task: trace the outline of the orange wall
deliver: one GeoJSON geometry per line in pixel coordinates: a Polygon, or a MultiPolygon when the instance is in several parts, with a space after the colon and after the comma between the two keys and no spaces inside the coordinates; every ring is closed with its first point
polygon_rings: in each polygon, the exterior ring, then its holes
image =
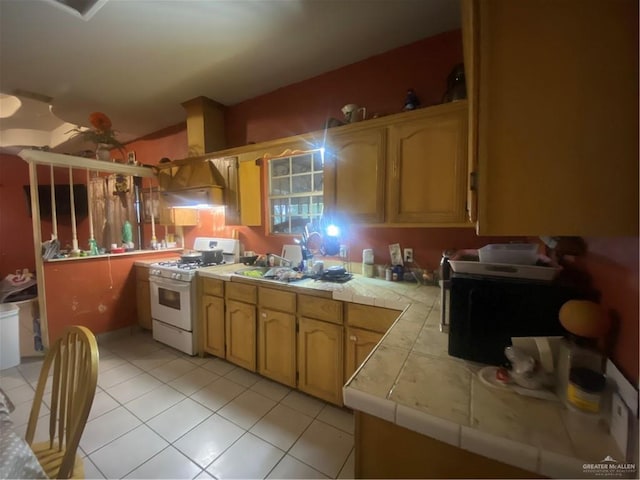
{"type": "Polygon", "coordinates": [[[595,287],[601,294],[601,303],[605,308],[612,320],[613,325],[610,337],[609,353],[613,361],[634,385],[638,386],[639,368],[639,321],[640,317],[639,304],[639,251],[640,245],[638,237],[623,237],[619,238],[586,238],[589,250],[585,257],[576,259],[576,267],[589,273],[595,287]]]}
{"type": "Polygon", "coordinates": [[[446,78],[454,66],[463,61],[461,32],[457,30],[425,39],[274,91],[228,108],[226,119],[226,133],[228,144],[232,147],[305,133],[322,129],[329,117],[343,118],[340,110],[343,105],[353,103],[366,107],[369,117],[374,113],[389,114],[401,112],[408,88],[413,88],[424,107],[440,103],[446,90],[446,78]]]}
{"type": "Polygon", "coordinates": [[[52,262],[45,263],[45,274],[47,317],[50,340],[57,338],[66,325],[82,325],[88,327],[96,334],[119,329],[137,323],[135,270],[132,265],[136,260],[174,257],[176,253],[166,252],[139,255],[127,255],[52,262]]]}
{"type": "MultiPolygon", "coordinates": [[[[31,219],[28,214],[28,201],[24,194],[23,185],[29,185],[29,170],[27,162],[16,156],[12,155],[0,154],[0,275],[3,277],[17,269],[27,268],[31,271],[35,269],[33,235],[31,219]]],[[[59,215],[57,220],[58,226],[58,237],[62,246],[71,245],[72,240],[71,215],[59,215]]],[[[89,231],[88,217],[77,218],[77,239],[87,239],[89,231]]],[[[47,167],[40,166],[37,170],[39,184],[51,184],[50,172],[47,167]]],[[[57,167],[54,171],[54,182],[58,184],[69,184],[69,177],[67,172],[57,167]]],[[[42,219],[42,241],[49,240],[53,230],[51,219],[42,219]]],[[[86,183],[86,177],[79,171],[74,171],[74,183],[86,183]]],[[[81,245],[79,247],[87,249],[88,245],[81,245]]]]}

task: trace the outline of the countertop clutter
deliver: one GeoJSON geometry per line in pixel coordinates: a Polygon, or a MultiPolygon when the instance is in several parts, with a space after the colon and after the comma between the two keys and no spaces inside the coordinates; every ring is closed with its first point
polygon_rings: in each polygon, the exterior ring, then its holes
{"type": "MultiPolygon", "coordinates": [[[[400,309],[399,317],[364,363],[346,383],[343,389],[345,405],[456,447],[532,472],[550,477],[581,478],[585,476],[584,464],[597,464],[608,456],[622,460],[623,456],[603,423],[583,414],[569,411],[562,403],[528,397],[489,387],[479,380],[477,372],[484,366],[449,356],[447,352],[447,334],[439,331],[440,307],[440,288],[401,282],[393,282],[355,275],[352,280],[344,284],[318,282],[310,280],[283,285],[279,288],[309,291],[343,301],[400,309]]],[[[198,274],[230,281],[265,282],[232,275],[236,265],[210,270],[202,269],[198,274]]],[[[279,282],[267,282],[277,288],[279,282]]]]}

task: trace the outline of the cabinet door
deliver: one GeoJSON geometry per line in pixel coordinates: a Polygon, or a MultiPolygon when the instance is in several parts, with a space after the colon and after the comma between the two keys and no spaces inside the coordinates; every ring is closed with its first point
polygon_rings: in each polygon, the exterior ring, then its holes
{"type": "Polygon", "coordinates": [[[325,160],[324,177],[324,203],[326,211],[337,212],[346,216],[349,221],[357,223],[382,223],[384,219],[385,181],[385,140],[386,136],[384,128],[350,131],[331,135],[325,160]]]}
{"type": "Polygon", "coordinates": [[[203,317],[202,321],[204,326],[204,350],[213,355],[223,358],[225,357],[225,322],[224,299],[220,297],[208,295],[201,296],[201,310],[203,317]]]}
{"type": "Polygon", "coordinates": [[[299,321],[298,346],[298,389],[317,397],[338,405],[342,406],[343,366],[343,326],[301,317],[299,321]]]}
{"type": "Polygon", "coordinates": [[[464,2],[465,57],[471,58],[471,77],[477,83],[470,91],[472,132],[477,128],[478,208],[478,233],[485,235],[638,235],[638,0],[596,1],[567,0],[559,2],[495,0],[464,2]]]}
{"type": "Polygon", "coordinates": [[[150,302],[151,302],[150,293],[150,284],[148,280],[137,280],[136,285],[136,298],[137,316],[140,326],[146,329],[152,329],[151,307],[150,302]]]}
{"type": "Polygon", "coordinates": [[[145,329],[152,329],[151,307],[150,304],[151,300],[150,298],[149,271],[149,267],[145,266],[135,265],[136,285],[136,306],[138,323],[145,329]]]}
{"type": "Polygon", "coordinates": [[[168,207],[161,197],[160,203],[158,223],[162,225],[185,226],[196,226],[198,223],[198,211],[194,208],[176,208],[168,207]]]}
{"type": "Polygon", "coordinates": [[[355,371],[359,367],[383,336],[383,334],[357,328],[347,327],[345,341],[345,367],[344,376],[346,382],[355,371]]]}
{"type": "Polygon", "coordinates": [[[466,215],[465,209],[467,186],[467,117],[466,100],[453,103],[424,109],[424,114],[390,126],[389,131],[389,186],[388,219],[389,223],[410,223],[435,224],[464,223],[466,215]]]}
{"type": "Polygon", "coordinates": [[[296,345],[296,328],[295,315],[268,309],[260,308],[258,312],[258,372],[262,375],[292,387],[296,387],[296,363],[295,359],[296,345]]]}
{"type": "Polygon", "coordinates": [[[232,300],[227,300],[226,304],[225,327],[226,349],[226,359],[231,362],[248,370],[256,371],[256,306],[232,300]]]}
{"type": "Polygon", "coordinates": [[[256,164],[257,154],[244,154],[239,164],[239,186],[240,224],[248,226],[258,226],[262,224],[261,216],[262,212],[261,168],[256,164]]]}

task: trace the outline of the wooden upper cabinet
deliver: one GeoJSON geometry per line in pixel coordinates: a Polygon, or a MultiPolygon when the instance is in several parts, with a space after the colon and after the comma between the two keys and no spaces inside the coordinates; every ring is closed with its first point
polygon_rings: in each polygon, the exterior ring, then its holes
{"type": "Polygon", "coordinates": [[[198,211],[194,208],[176,208],[168,207],[161,198],[160,203],[158,223],[161,225],[184,226],[194,226],[198,224],[198,211]]]}
{"type": "Polygon", "coordinates": [[[561,1],[463,0],[463,39],[469,99],[471,168],[477,171],[477,230],[479,234],[504,235],[638,235],[638,0],[565,0],[561,1]]]}
{"type": "Polygon", "coordinates": [[[386,129],[382,127],[370,129],[360,129],[330,134],[325,155],[324,180],[324,205],[326,211],[336,211],[345,216],[352,223],[382,223],[384,219],[385,179],[385,151],[386,129]]]}
{"type": "Polygon", "coordinates": [[[257,154],[249,153],[247,154],[239,155],[239,169],[238,173],[239,183],[238,193],[239,199],[239,219],[241,225],[250,226],[260,226],[262,223],[262,200],[261,177],[261,171],[260,166],[255,162],[258,158],[257,154]]]}
{"type": "Polygon", "coordinates": [[[388,195],[387,222],[392,223],[444,224],[454,223],[463,224],[467,215],[465,209],[467,185],[467,101],[460,101],[424,109],[408,114],[405,121],[399,121],[389,126],[388,143],[388,195]]]}

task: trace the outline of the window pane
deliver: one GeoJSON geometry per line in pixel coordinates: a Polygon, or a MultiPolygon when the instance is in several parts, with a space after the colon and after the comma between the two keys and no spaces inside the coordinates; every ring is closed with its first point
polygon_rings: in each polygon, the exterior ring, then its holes
{"type": "Polygon", "coordinates": [[[308,175],[303,175],[292,177],[292,193],[306,193],[312,191],[311,185],[312,179],[312,175],[310,174],[308,175]]]}
{"type": "Polygon", "coordinates": [[[310,213],[311,203],[311,197],[298,197],[291,199],[292,209],[292,214],[295,214],[308,216],[311,212],[310,213]],[[295,204],[295,211],[294,209],[295,204]]]}
{"type": "Polygon", "coordinates": [[[288,220],[280,221],[274,219],[272,225],[271,231],[274,233],[290,233],[289,230],[289,224],[288,220]]]}
{"type": "Polygon", "coordinates": [[[313,154],[313,159],[314,171],[318,172],[323,170],[322,160],[322,156],[320,152],[313,154]]]}
{"type": "Polygon", "coordinates": [[[308,220],[306,217],[293,217],[292,215],[291,220],[291,230],[289,233],[301,234],[304,230],[304,226],[307,224],[308,220]]]}
{"type": "Polygon", "coordinates": [[[289,163],[289,157],[284,159],[279,159],[270,161],[271,169],[271,173],[272,177],[285,176],[290,174],[289,163]]]}
{"type": "Polygon", "coordinates": [[[313,175],[314,184],[313,187],[313,191],[316,192],[322,192],[323,190],[323,174],[321,173],[317,173],[313,175]]]}
{"type": "Polygon", "coordinates": [[[302,156],[292,157],[292,174],[307,173],[311,172],[312,164],[312,155],[304,155],[302,156]]]}
{"type": "Polygon", "coordinates": [[[278,178],[272,179],[271,186],[271,190],[270,195],[288,195],[290,192],[289,182],[291,177],[287,177],[282,178],[278,178]]]}
{"type": "Polygon", "coordinates": [[[322,155],[319,151],[314,153],[276,159],[269,161],[269,221],[272,233],[287,234],[298,234],[304,231],[304,227],[309,223],[314,225],[313,230],[317,230],[323,209],[323,174],[322,155]]]}

